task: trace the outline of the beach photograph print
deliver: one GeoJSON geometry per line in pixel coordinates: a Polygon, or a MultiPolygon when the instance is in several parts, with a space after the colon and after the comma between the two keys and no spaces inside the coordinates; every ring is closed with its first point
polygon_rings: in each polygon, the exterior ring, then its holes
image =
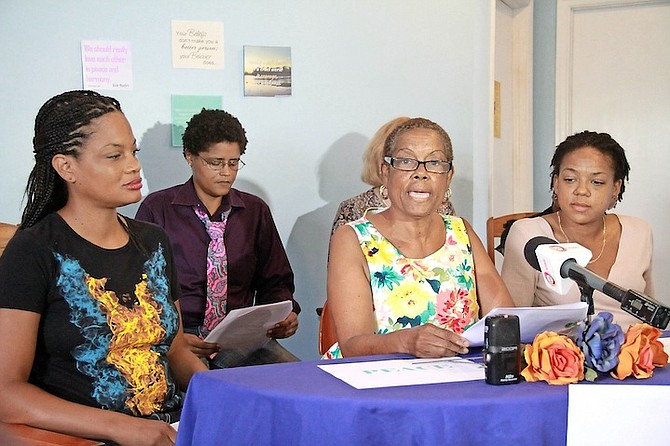
{"type": "Polygon", "coordinates": [[[292,92],[291,57],[291,47],[244,46],[244,92],[245,96],[264,96],[268,97],[277,96],[290,96],[292,92]]]}

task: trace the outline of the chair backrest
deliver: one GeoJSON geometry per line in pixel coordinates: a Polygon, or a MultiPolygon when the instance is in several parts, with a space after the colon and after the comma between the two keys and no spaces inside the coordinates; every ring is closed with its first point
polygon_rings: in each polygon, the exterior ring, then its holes
{"type": "Polygon", "coordinates": [[[506,214],[496,217],[492,217],[488,218],[486,227],[487,237],[487,253],[495,265],[495,239],[500,237],[504,229],[505,225],[508,221],[531,217],[533,215],[537,214],[537,212],[521,212],[517,213],[506,214]]]}
{"type": "Polygon", "coordinates": [[[18,225],[9,224],[0,222],[0,257],[2,254],[7,244],[12,237],[18,229],[18,225]]]}
{"type": "Polygon", "coordinates": [[[20,424],[10,424],[0,422],[0,444],[4,445],[45,446],[104,446],[102,442],[77,437],[20,424]]]}
{"type": "Polygon", "coordinates": [[[331,346],[337,342],[337,338],[334,325],[331,314],[328,310],[328,303],[326,299],[321,310],[319,323],[318,342],[318,348],[321,355],[325,354],[331,346]]]}

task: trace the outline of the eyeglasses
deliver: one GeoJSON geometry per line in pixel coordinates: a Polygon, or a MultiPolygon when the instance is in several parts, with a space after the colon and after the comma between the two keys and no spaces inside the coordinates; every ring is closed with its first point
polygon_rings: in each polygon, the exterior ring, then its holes
{"type": "Polygon", "coordinates": [[[419,161],[413,158],[393,157],[386,156],[388,157],[384,157],[384,161],[391,165],[394,168],[403,171],[416,171],[420,165],[424,165],[426,171],[434,173],[445,173],[450,171],[452,167],[452,161],[436,160],[419,161]]]}
{"type": "Polygon", "coordinates": [[[226,165],[233,171],[237,171],[241,169],[245,166],[245,163],[240,159],[233,158],[233,159],[226,160],[218,158],[209,159],[198,155],[196,155],[206,164],[209,169],[219,172],[219,171],[223,170],[226,165]]]}

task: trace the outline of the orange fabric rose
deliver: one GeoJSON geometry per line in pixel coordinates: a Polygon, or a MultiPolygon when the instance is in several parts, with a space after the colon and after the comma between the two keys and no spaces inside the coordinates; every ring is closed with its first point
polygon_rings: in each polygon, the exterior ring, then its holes
{"type": "Polygon", "coordinates": [[[652,376],[654,367],[664,367],[668,362],[668,355],[665,353],[662,342],[658,341],[661,331],[645,323],[639,323],[631,325],[625,335],[624,343],[621,347],[618,357],[620,362],[611,374],[614,378],[622,380],[631,375],[638,379],[648,378],[652,376]]]}
{"type": "Polygon", "coordinates": [[[533,382],[543,380],[552,385],[561,385],[575,383],[584,379],[584,355],[577,345],[569,337],[552,332],[543,332],[536,336],[532,345],[526,345],[524,355],[527,365],[521,373],[527,382],[533,382]]]}

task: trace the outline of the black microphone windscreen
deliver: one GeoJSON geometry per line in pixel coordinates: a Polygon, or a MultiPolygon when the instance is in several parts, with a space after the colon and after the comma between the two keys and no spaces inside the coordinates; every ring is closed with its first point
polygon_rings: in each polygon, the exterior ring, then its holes
{"type": "Polygon", "coordinates": [[[524,248],[524,256],[526,260],[532,267],[538,271],[542,271],[541,270],[535,251],[538,246],[545,244],[556,244],[557,241],[545,236],[537,236],[530,239],[526,244],[524,248]]]}

